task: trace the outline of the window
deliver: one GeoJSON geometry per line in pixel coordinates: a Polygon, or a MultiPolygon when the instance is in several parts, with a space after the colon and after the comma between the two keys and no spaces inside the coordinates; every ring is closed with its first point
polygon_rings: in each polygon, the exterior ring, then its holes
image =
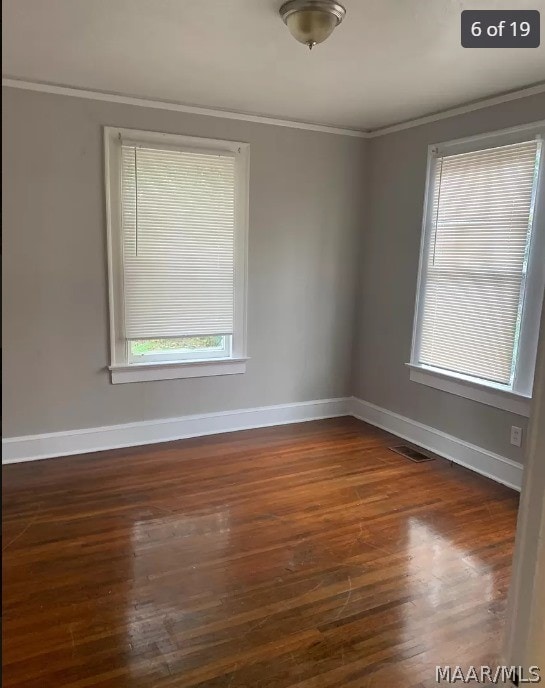
{"type": "Polygon", "coordinates": [[[430,147],[421,259],[411,362],[411,380],[528,416],[533,379],[545,269],[543,209],[542,139],[545,125],[534,126],[430,147]]]}
{"type": "Polygon", "coordinates": [[[110,295],[111,371],[113,383],[239,373],[244,372],[246,363],[246,259],[248,196],[248,144],[112,128],[105,129],[110,295]]]}

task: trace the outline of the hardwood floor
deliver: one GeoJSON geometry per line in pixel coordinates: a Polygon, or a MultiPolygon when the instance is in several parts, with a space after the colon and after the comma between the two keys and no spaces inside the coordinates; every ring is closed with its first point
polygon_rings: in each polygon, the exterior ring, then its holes
{"type": "Polygon", "coordinates": [[[278,688],[435,686],[435,665],[479,665],[497,662],[511,562],[517,505],[517,493],[441,459],[417,465],[387,449],[391,437],[354,419],[344,418],[181,441],[167,444],[4,467],[4,684],[5,688],[130,687],[278,688]]]}

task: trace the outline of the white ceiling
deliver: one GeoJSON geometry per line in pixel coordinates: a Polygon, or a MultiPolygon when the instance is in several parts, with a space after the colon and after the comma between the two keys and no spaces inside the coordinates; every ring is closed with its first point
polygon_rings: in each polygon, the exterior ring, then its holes
{"type": "Polygon", "coordinates": [[[545,39],[538,49],[465,49],[460,46],[460,12],[464,9],[538,9],[545,15],[545,0],[397,0],[345,0],[348,15],[327,42],[310,51],[292,38],[277,13],[281,0],[3,0],[3,68],[4,76],[242,112],[364,130],[381,127],[536,83],[545,81],[545,39]]]}

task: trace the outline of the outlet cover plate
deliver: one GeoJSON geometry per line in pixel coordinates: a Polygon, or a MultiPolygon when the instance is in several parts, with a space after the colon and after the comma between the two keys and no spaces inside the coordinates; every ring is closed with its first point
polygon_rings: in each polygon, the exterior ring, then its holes
{"type": "Polygon", "coordinates": [[[511,426],[511,430],[510,439],[511,444],[518,447],[521,447],[522,441],[522,428],[515,426],[511,426]]]}

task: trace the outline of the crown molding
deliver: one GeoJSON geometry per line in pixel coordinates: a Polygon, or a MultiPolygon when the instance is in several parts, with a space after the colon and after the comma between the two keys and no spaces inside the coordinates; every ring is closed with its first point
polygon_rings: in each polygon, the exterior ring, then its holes
{"type": "Polygon", "coordinates": [[[186,105],[178,102],[157,100],[78,88],[47,83],[30,81],[8,77],[2,77],[2,86],[19,89],[129,105],[181,112],[192,114],[287,127],[324,133],[349,136],[366,139],[371,139],[489,107],[538,94],[545,93],[545,82],[475,101],[449,109],[391,125],[370,130],[358,130],[276,118],[220,109],[186,105]]]}
{"type": "Polygon", "coordinates": [[[361,138],[366,138],[370,135],[364,131],[323,125],[292,120],[288,120],[219,109],[187,105],[177,102],[156,100],[107,92],[76,88],[40,82],[27,81],[8,77],[2,77],[2,86],[59,95],[145,107],[227,119],[294,128],[332,134],[351,136],[361,138]]]}
{"type": "Polygon", "coordinates": [[[371,130],[367,134],[367,138],[374,138],[445,119],[522,98],[545,93],[545,82],[539,84],[508,92],[495,96],[485,98],[452,108],[402,122],[392,125],[371,130]]]}

